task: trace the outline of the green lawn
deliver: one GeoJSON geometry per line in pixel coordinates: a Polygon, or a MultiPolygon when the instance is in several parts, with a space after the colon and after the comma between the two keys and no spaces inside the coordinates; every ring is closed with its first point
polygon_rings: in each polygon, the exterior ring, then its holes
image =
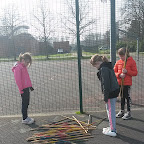
{"type": "MultiPolygon", "coordinates": [[[[69,53],[61,54],[57,54],[49,55],[47,60],[47,56],[42,55],[36,56],[32,56],[33,60],[36,61],[40,61],[45,60],[43,61],[48,60],[68,60],[77,59],[77,54],[76,52],[74,53],[69,53]]],[[[82,58],[80,59],[90,59],[92,55],[96,54],[97,53],[86,52],[82,52],[82,58]]],[[[105,50],[104,52],[104,50],[100,50],[98,54],[100,55],[104,55],[109,58],[110,56],[110,52],[109,50],[105,50]]],[[[0,58],[0,62],[5,62],[14,61],[14,58],[10,57],[6,58],[0,58]]],[[[131,55],[137,55],[137,53],[135,52],[133,53],[129,54],[131,55]]],[[[142,52],[138,53],[142,56],[144,53],[144,52],[142,52]]],[[[18,61],[18,56],[17,59],[18,61]]]]}

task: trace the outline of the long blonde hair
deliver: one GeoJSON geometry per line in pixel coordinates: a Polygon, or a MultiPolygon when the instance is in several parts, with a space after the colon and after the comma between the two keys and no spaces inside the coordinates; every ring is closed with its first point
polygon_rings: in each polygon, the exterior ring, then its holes
{"type": "Polygon", "coordinates": [[[31,53],[27,52],[26,53],[22,53],[24,54],[20,53],[19,58],[20,63],[21,62],[23,58],[25,61],[28,60],[30,65],[32,64],[32,58],[31,53]]]}
{"type": "Polygon", "coordinates": [[[90,62],[92,65],[96,65],[94,64],[99,61],[102,62],[109,62],[107,58],[105,56],[101,56],[96,54],[92,56],[90,60],[90,62]]]}

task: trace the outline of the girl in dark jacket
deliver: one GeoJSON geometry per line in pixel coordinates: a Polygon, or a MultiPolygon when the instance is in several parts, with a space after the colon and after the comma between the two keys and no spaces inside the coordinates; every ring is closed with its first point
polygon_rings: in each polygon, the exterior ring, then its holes
{"type": "Polygon", "coordinates": [[[91,57],[90,63],[99,70],[97,74],[99,81],[100,79],[102,92],[104,95],[104,100],[106,104],[107,115],[109,120],[109,127],[105,128],[103,128],[103,134],[111,136],[116,136],[116,123],[115,110],[115,106],[116,100],[119,94],[119,87],[113,68],[111,62],[108,62],[108,59],[104,56],[95,55],[91,57]]]}

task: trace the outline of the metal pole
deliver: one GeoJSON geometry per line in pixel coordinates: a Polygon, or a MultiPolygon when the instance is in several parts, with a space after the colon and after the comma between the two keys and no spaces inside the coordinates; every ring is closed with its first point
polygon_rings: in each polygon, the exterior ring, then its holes
{"type": "Polygon", "coordinates": [[[79,83],[79,91],[80,105],[80,113],[83,113],[83,109],[82,98],[82,85],[81,70],[81,52],[80,41],[79,26],[79,0],[75,0],[76,10],[76,21],[77,35],[77,48],[78,62],[78,69],[79,83]]]}
{"type": "Polygon", "coordinates": [[[139,38],[137,38],[137,56],[138,56],[137,60],[139,61],[139,38]]]}
{"type": "Polygon", "coordinates": [[[113,65],[115,64],[116,60],[116,30],[115,15],[115,0],[111,0],[111,24],[110,39],[110,59],[113,65]]]}

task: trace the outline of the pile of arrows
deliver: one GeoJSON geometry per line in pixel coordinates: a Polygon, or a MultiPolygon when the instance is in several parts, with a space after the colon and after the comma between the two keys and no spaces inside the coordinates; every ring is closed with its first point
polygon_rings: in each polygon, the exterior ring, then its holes
{"type": "MultiPolygon", "coordinates": [[[[38,133],[34,133],[33,136],[28,138],[27,141],[30,142],[36,143],[38,144],[42,143],[43,144],[74,144],[78,143],[82,141],[88,140],[88,139],[93,137],[90,132],[92,131],[90,130],[96,129],[96,126],[93,125],[97,122],[94,122],[90,124],[88,118],[88,122],[79,121],[76,117],[72,116],[72,118],[64,116],[62,116],[63,118],[62,120],[55,122],[49,124],[43,125],[40,127],[31,130],[34,131],[38,131],[38,133]]],[[[104,119],[100,120],[96,123],[101,123],[103,120],[104,119]]]]}

